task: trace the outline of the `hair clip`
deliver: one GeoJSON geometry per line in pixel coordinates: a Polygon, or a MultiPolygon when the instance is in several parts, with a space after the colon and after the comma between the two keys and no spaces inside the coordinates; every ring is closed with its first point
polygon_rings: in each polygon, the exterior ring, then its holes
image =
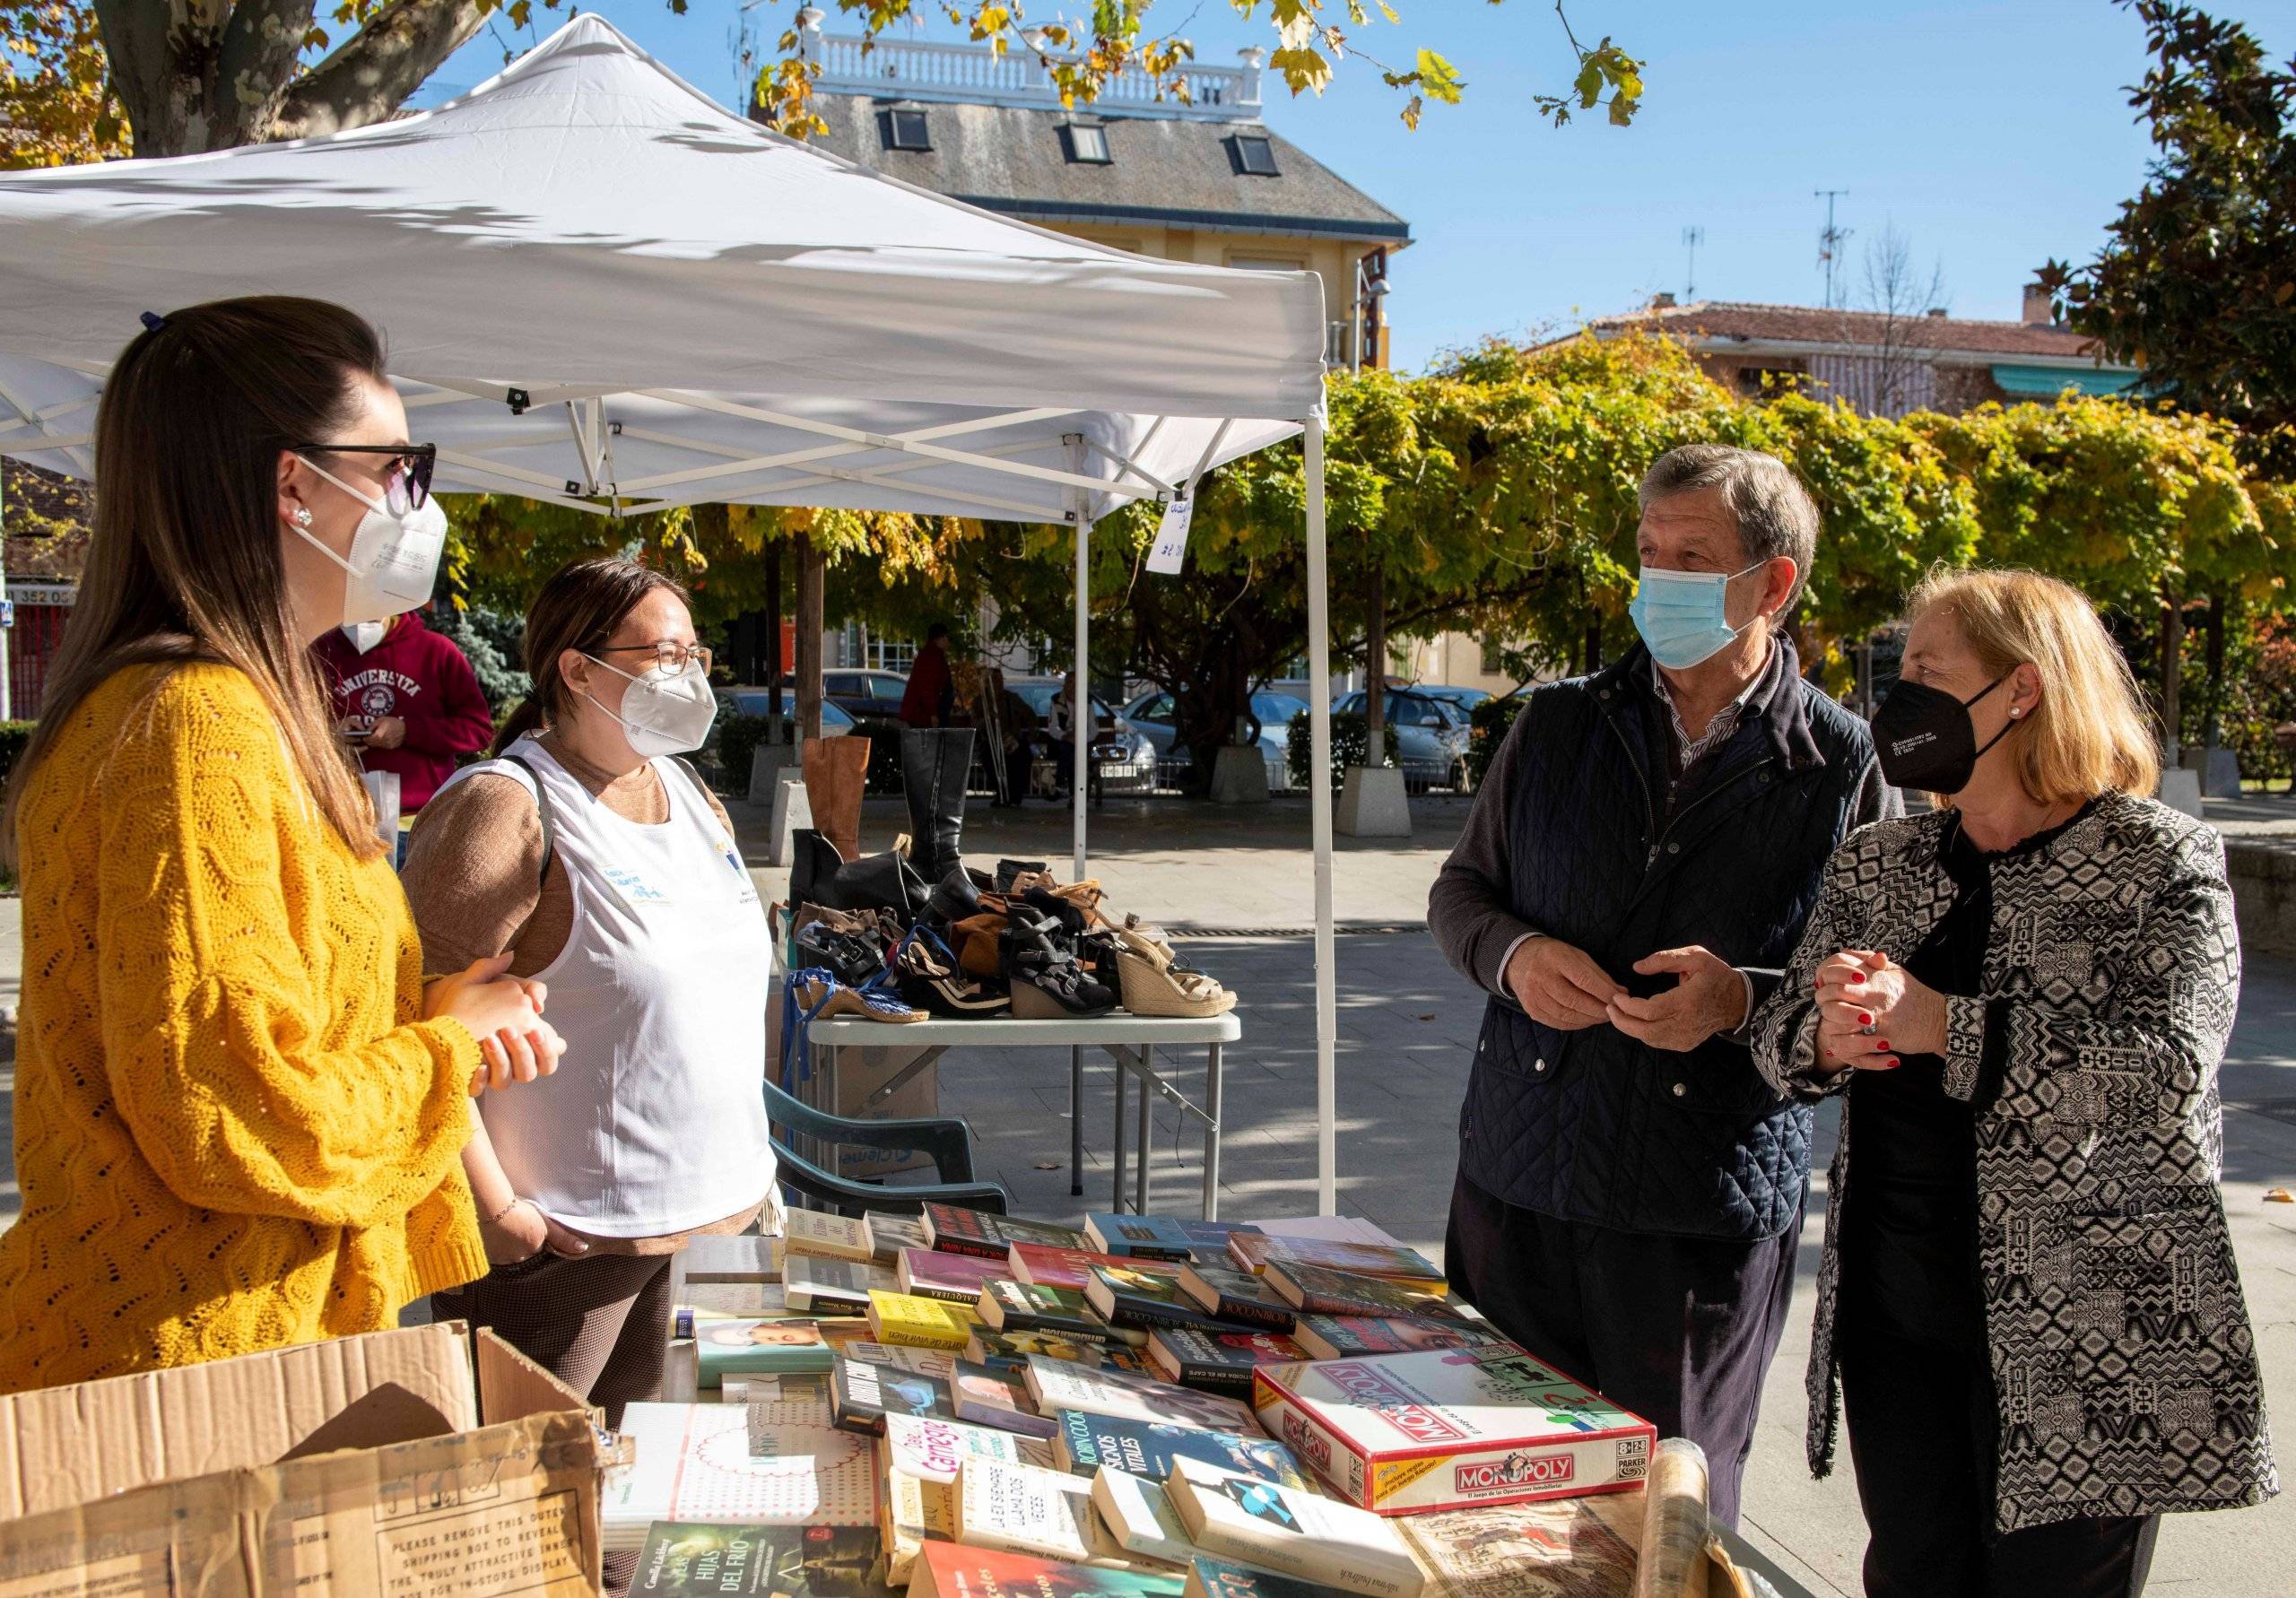
{"type": "Polygon", "coordinates": [[[142,324],[147,331],[156,332],[164,329],[168,325],[168,320],[165,317],[147,310],[140,314],[142,324]]]}

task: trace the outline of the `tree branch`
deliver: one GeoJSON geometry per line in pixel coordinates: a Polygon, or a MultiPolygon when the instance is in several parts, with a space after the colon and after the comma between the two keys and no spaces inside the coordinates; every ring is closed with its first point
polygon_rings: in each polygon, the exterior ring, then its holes
{"type": "Polygon", "coordinates": [[[476,0],[396,0],[288,90],[274,118],[271,136],[281,139],[312,136],[379,122],[398,108],[452,52],[477,32],[489,8],[476,0]]]}
{"type": "Polygon", "coordinates": [[[265,138],[277,106],[295,72],[296,63],[314,20],[315,0],[239,0],[223,29],[219,46],[212,95],[218,116],[231,131],[224,142],[234,145],[265,138]]]}

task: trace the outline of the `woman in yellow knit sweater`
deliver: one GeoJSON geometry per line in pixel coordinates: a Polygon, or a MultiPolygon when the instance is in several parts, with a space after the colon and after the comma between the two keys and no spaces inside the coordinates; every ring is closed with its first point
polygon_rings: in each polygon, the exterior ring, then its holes
{"type": "Polygon", "coordinates": [[[445,524],[428,499],[429,451],[409,444],[375,333],[351,312],[314,301],[271,298],[215,302],[146,321],[111,370],[98,414],[96,524],[78,604],[1,829],[22,879],[24,959],[14,1127],[22,1218],[0,1241],[0,1392],[44,1386],[388,1327],[410,1299],[483,1275],[487,1266],[460,1161],[475,1090],[546,1072],[561,1045],[538,1013],[543,995],[488,961],[423,988],[420,944],[361,786],[335,742],[307,647],[321,632],[427,600],[445,524]]]}

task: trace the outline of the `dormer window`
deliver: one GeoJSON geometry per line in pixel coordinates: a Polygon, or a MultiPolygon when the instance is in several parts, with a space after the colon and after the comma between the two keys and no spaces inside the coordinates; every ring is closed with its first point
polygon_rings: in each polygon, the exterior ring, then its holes
{"type": "Polygon", "coordinates": [[[931,148],[926,110],[911,108],[891,108],[879,114],[882,144],[887,151],[929,152],[931,148]]]}
{"type": "Polygon", "coordinates": [[[1110,164],[1112,160],[1104,126],[1067,124],[1059,127],[1064,152],[1068,161],[1074,164],[1110,164]]]}
{"type": "Polygon", "coordinates": [[[1235,169],[1239,175],[1280,176],[1269,136],[1263,135],[1237,134],[1228,141],[1235,169]]]}

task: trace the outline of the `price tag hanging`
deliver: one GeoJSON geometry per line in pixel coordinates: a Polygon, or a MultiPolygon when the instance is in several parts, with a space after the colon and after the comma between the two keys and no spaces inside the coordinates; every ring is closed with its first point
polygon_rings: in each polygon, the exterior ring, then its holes
{"type": "Polygon", "coordinates": [[[1146,562],[1146,569],[1152,573],[1172,575],[1181,571],[1194,508],[1193,495],[1183,491],[1166,506],[1146,562]]]}

